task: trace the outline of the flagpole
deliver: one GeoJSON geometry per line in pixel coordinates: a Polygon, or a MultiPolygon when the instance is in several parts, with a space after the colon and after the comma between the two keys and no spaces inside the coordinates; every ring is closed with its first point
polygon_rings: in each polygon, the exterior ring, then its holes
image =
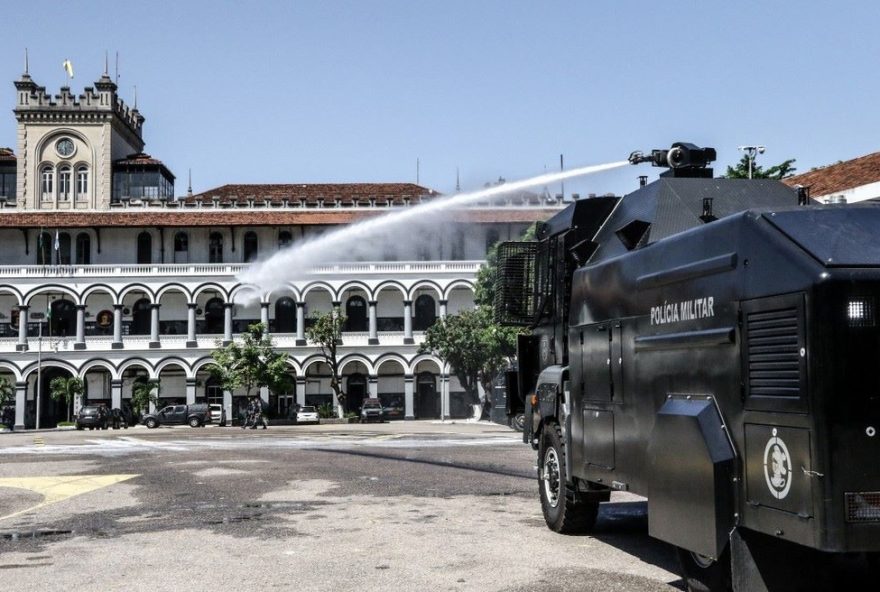
{"type": "Polygon", "coordinates": [[[35,400],[36,398],[36,420],[35,429],[40,429],[41,401],[41,362],[42,340],[42,321],[41,319],[38,325],[39,329],[38,336],[38,360],[36,389],[37,389],[35,400]]]}

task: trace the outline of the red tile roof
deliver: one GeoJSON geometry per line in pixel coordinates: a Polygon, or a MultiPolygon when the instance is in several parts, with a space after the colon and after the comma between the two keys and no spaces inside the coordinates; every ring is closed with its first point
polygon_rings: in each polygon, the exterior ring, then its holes
{"type": "Polygon", "coordinates": [[[150,165],[164,166],[161,160],[154,159],[151,155],[144,153],[136,153],[127,156],[126,158],[114,160],[114,164],[127,164],[150,165]]]}
{"type": "Polygon", "coordinates": [[[810,195],[814,198],[850,189],[880,181],[880,151],[847,161],[827,166],[782,180],[789,186],[801,185],[810,188],[810,195]]]}
{"type": "MultiPolygon", "coordinates": [[[[249,210],[201,208],[171,209],[135,209],[104,212],[77,212],[57,211],[51,212],[19,211],[8,208],[0,211],[0,228],[37,228],[41,227],[60,228],[109,227],[173,227],[339,225],[348,224],[384,214],[390,211],[382,208],[336,210],[332,208],[308,211],[304,210],[254,209],[249,210]]],[[[559,211],[558,208],[489,208],[483,209],[462,209],[449,212],[448,219],[458,222],[477,223],[528,223],[546,219],[559,211]]]]}
{"type": "Polygon", "coordinates": [[[201,202],[211,204],[215,198],[222,204],[238,204],[245,205],[251,199],[259,205],[267,201],[281,205],[285,199],[294,206],[303,203],[310,206],[318,205],[320,199],[331,206],[338,199],[342,205],[351,205],[355,203],[369,207],[371,198],[379,205],[395,204],[402,205],[408,201],[413,204],[420,203],[422,196],[435,197],[441,195],[433,190],[413,183],[329,183],[325,184],[229,184],[185,198],[186,203],[201,202]]]}
{"type": "Polygon", "coordinates": [[[0,162],[16,162],[16,158],[12,149],[8,148],[0,148],[0,162]]]}

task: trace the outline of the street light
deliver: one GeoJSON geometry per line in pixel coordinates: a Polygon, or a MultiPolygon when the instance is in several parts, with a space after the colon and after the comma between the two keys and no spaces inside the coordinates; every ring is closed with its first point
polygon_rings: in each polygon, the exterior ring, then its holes
{"type": "Polygon", "coordinates": [[[753,166],[754,160],[757,154],[763,154],[766,149],[764,145],[744,145],[737,148],[746,153],[748,158],[748,178],[752,179],[753,166]]]}

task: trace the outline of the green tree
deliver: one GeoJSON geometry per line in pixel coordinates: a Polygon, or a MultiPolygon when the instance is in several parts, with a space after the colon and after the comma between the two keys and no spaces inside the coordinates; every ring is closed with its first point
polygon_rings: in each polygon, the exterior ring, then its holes
{"type": "Polygon", "coordinates": [[[151,403],[155,404],[158,399],[158,390],[161,382],[157,379],[137,379],[132,386],[132,394],[130,403],[133,413],[137,416],[139,416],[149,409],[151,403]]]}
{"type": "Polygon", "coordinates": [[[14,399],[14,389],[10,381],[4,377],[0,377],[0,409],[12,403],[14,399]]]}
{"type": "Polygon", "coordinates": [[[77,397],[81,397],[85,390],[84,381],[77,377],[72,377],[68,378],[62,377],[56,377],[49,383],[50,395],[54,400],[61,400],[65,402],[67,409],[67,421],[70,422],[71,408],[73,402],[77,397]]]}
{"type": "Polygon", "coordinates": [[[492,383],[497,374],[511,364],[516,352],[517,328],[499,326],[494,322],[491,307],[479,306],[473,310],[469,310],[441,319],[426,331],[424,340],[418,352],[435,355],[448,364],[473,403],[482,403],[482,417],[487,417],[492,389],[492,383]],[[480,399],[478,385],[483,387],[484,397],[480,399]]]}
{"type": "Polygon", "coordinates": [[[342,409],[346,396],[342,388],[339,371],[338,346],[341,342],[341,334],[347,317],[334,307],[332,311],[325,313],[319,313],[312,315],[313,322],[307,333],[308,340],[317,345],[324,359],[331,371],[331,387],[339,404],[338,416],[342,418],[342,409]]]}
{"type": "Polygon", "coordinates": [[[289,371],[288,357],[286,353],[276,351],[271,337],[267,334],[265,324],[257,323],[249,326],[246,332],[242,334],[240,342],[234,341],[213,351],[211,355],[215,363],[208,367],[208,372],[219,381],[222,389],[232,391],[240,387],[244,389],[247,397],[251,396],[253,389],[265,387],[275,393],[291,392],[292,388],[292,381],[289,371]]]}
{"type": "MultiPolygon", "coordinates": [[[[770,179],[779,180],[793,176],[797,168],[793,166],[797,159],[788,159],[777,165],[765,169],[760,165],[755,162],[752,163],[752,179],[770,179]]],[[[744,154],[735,167],[728,166],[725,174],[722,178],[737,179],[749,179],[749,156],[744,154]]]]}

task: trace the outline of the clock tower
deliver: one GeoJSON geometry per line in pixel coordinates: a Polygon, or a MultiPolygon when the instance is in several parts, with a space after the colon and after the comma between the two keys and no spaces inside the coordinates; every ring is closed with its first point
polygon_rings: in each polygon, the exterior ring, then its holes
{"type": "Polygon", "coordinates": [[[112,189],[113,163],[143,152],[142,128],[145,119],[136,108],[129,108],[117,95],[117,86],[105,71],[99,80],[76,97],[68,86],[61,87],[59,94],[51,96],[25,72],[15,83],[17,97],[14,111],[17,122],[17,175],[16,208],[32,210],[105,210],[110,208],[112,189]]]}

